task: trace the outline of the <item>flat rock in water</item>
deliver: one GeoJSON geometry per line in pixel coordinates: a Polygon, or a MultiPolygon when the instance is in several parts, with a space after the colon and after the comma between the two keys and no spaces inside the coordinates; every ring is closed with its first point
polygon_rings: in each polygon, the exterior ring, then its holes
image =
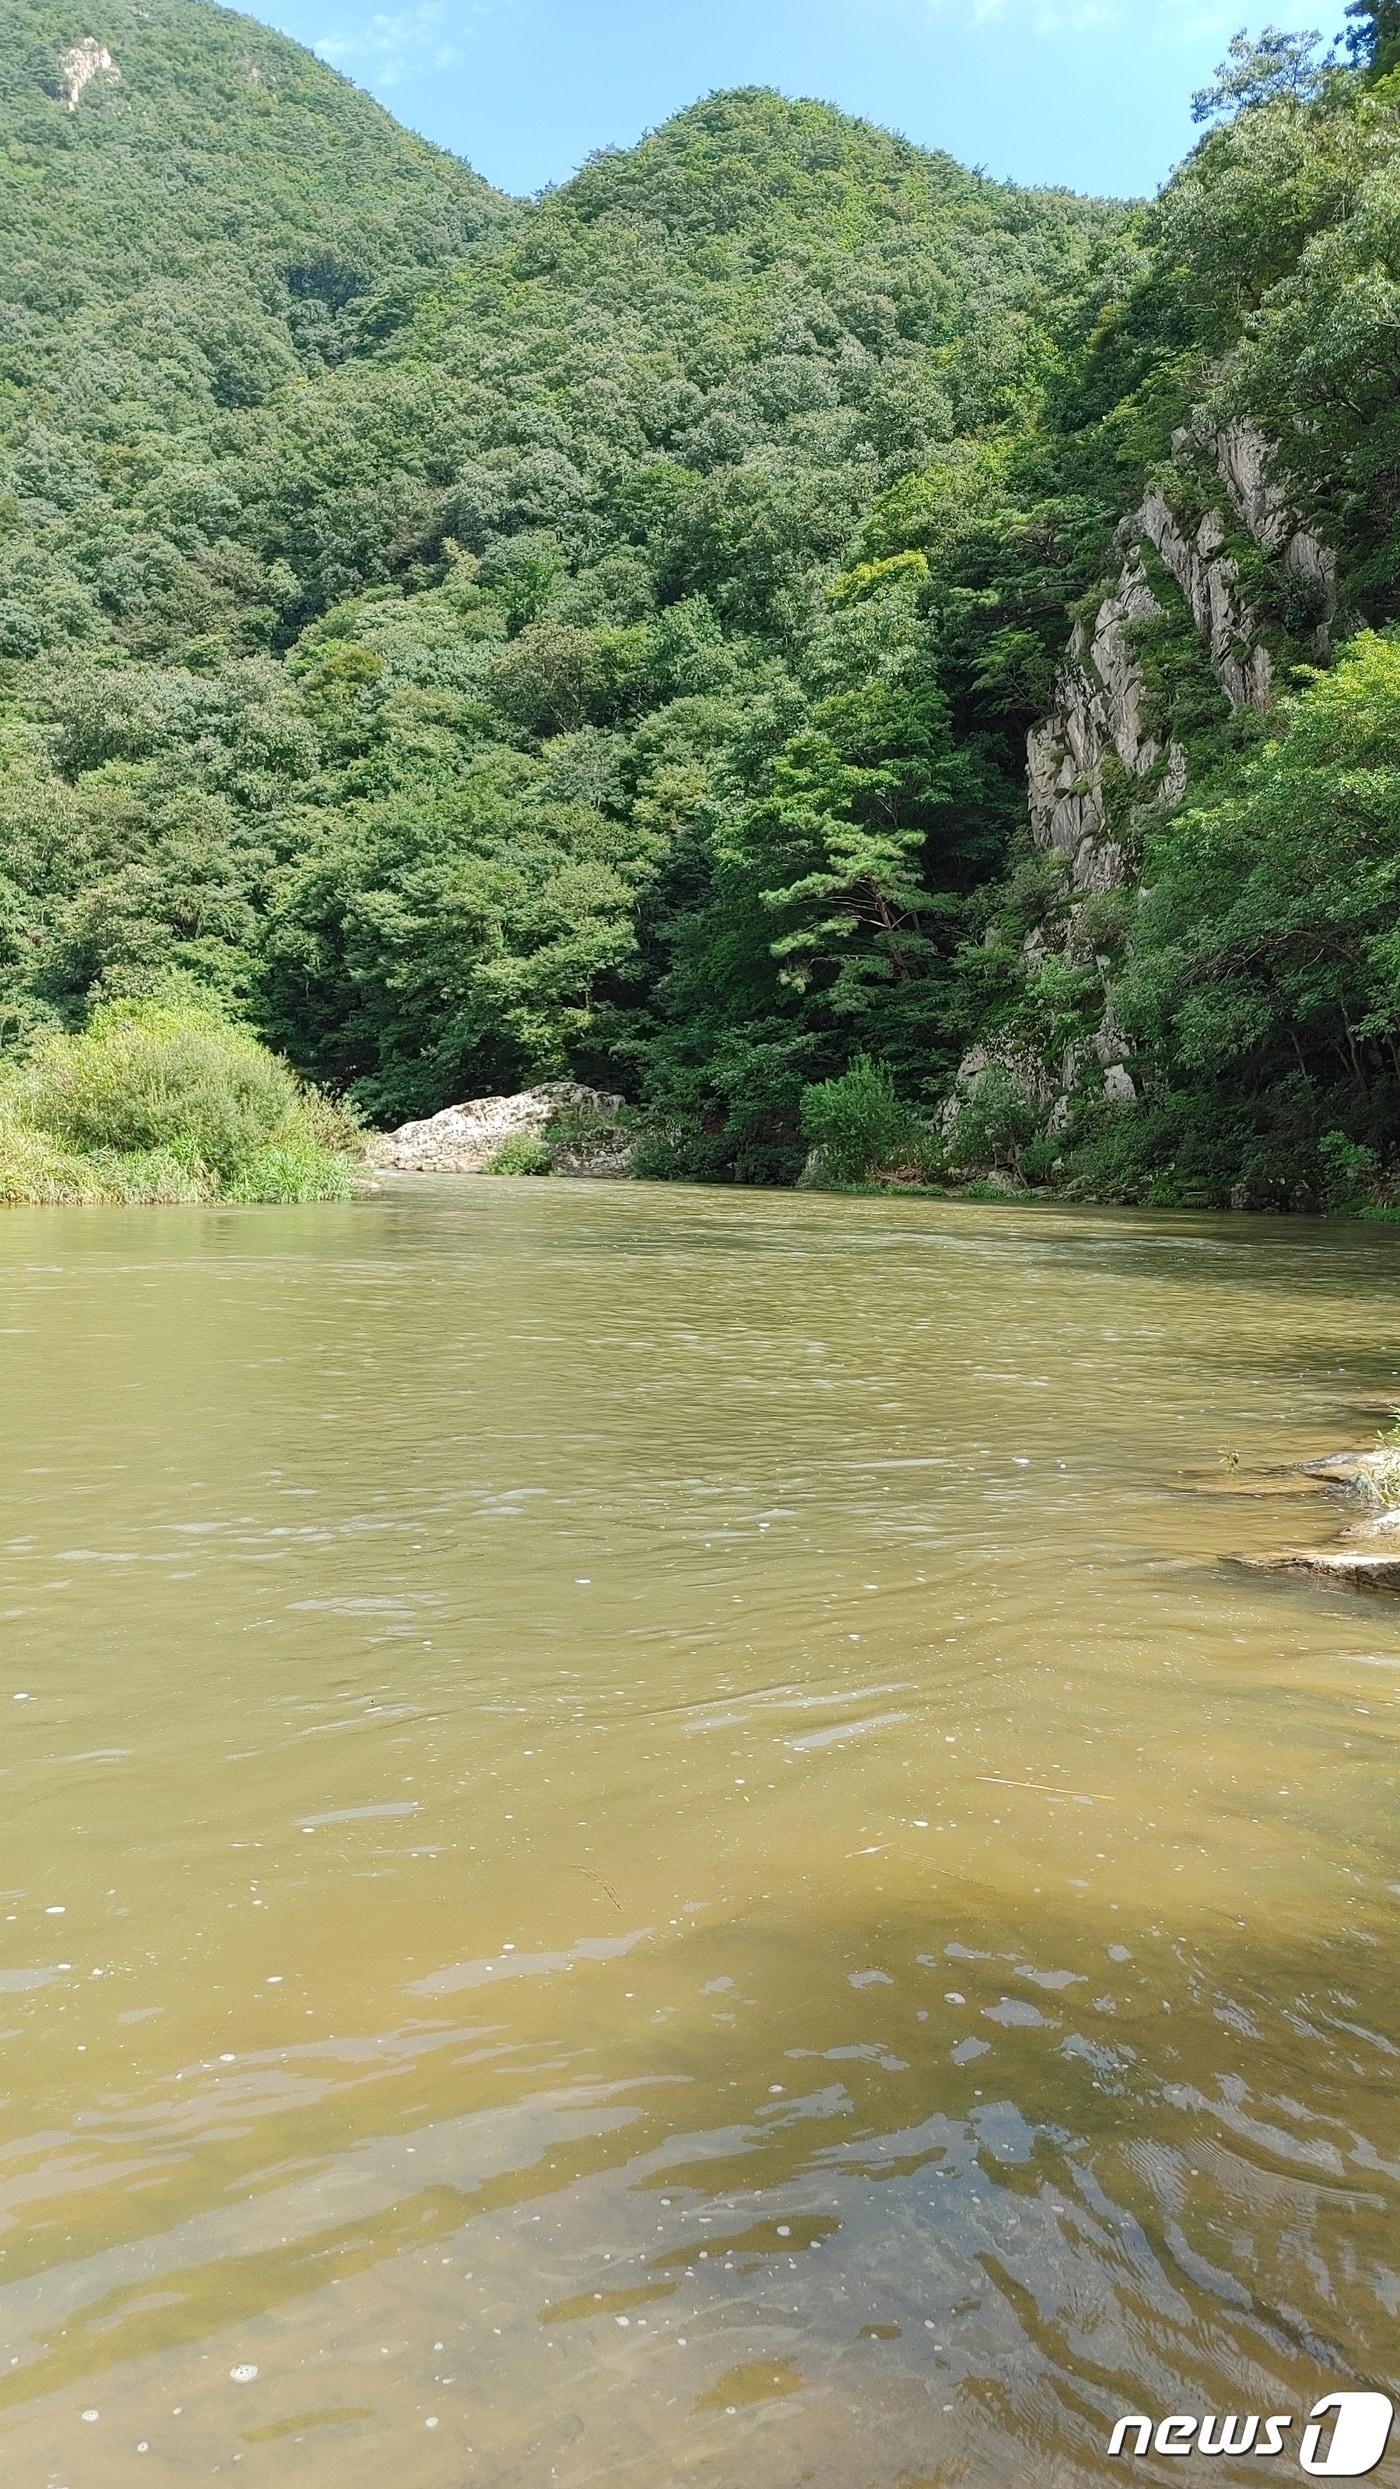
{"type": "Polygon", "coordinates": [[[1299,1574],[1345,1586],[1400,1591],[1400,1448],[1389,1441],[1368,1452],[1351,1451],[1296,1465],[1294,1475],[1301,1485],[1342,1489],[1352,1504],[1365,1506],[1364,1516],[1333,1540],[1318,1546],[1295,1546],[1235,1559],[1249,1570],[1299,1574]]]}
{"type": "Polygon", "coordinates": [[[1359,1485],[1364,1475],[1369,1456],[1359,1452],[1342,1452],[1297,1465],[1297,1474],[1301,1477],[1330,1484],[1349,1486],[1359,1485]]]}
{"type": "Polygon", "coordinates": [[[1343,1543],[1323,1548],[1289,1548],[1262,1555],[1246,1555],[1235,1559],[1248,1570],[1272,1573],[1298,1573],[1347,1587],[1384,1589],[1400,1593],[1400,1548],[1343,1543]]]}

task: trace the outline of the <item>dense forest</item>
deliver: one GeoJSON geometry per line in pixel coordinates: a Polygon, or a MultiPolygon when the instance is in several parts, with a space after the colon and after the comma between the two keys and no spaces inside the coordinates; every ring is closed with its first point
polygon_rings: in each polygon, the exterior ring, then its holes
{"type": "Polygon", "coordinates": [[[826,107],[755,90],[714,96],[530,206],[504,200],[291,43],[200,0],[0,1],[0,1054],[22,1067],[128,998],[204,997],[376,1124],[568,1072],[631,1101],[639,1173],[791,1183],[816,1143],[830,1178],[977,1174],[1151,1201],[1383,1206],[1400,1188],[1400,132],[1400,0],[1353,0],[1343,37],[1242,36],[1197,108],[1200,144],[1150,206],[1012,188],[826,107]],[[1078,856],[1027,807],[1026,744],[1067,716],[1056,819],[1091,801],[1098,830],[1078,856]],[[1220,443],[1259,443],[1245,498],[1220,443]],[[1074,697],[1100,743],[1076,778],[1074,697]]]}

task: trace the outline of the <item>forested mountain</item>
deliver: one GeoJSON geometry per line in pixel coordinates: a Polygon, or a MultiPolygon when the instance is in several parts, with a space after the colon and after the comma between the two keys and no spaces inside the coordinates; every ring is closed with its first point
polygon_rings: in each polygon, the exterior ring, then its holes
{"type": "Polygon", "coordinates": [[[1282,1193],[1384,1183],[1397,1114],[1400,683],[1389,639],[1352,635],[1395,614],[1400,79],[1388,76],[1389,8],[1353,10],[1353,60],[1329,67],[1300,38],[1237,46],[1202,146],[1150,211],[997,185],[828,108],[754,90],[712,98],[528,208],[504,203],[293,46],[200,0],[95,0],[86,17],[0,0],[0,1037],[14,1049],[106,998],[192,978],[225,996],[303,1068],[384,1121],[564,1070],[619,1086],[637,1103],[650,1172],[790,1181],[812,1133],[873,1110],[891,1152],[906,1123],[933,1124],[963,1065],[953,1156],[1165,1197],[1219,1196],[1277,1164],[1282,1193]],[[1026,806],[1026,734],[1075,724],[1063,653],[1078,620],[1077,682],[1100,742],[1053,800],[1096,807],[1097,890],[1026,806]],[[1240,649],[1227,653],[1139,523],[1147,492],[1206,555],[1240,649]],[[1116,641],[1135,726],[1128,777],[1093,664],[1126,562],[1136,565],[1116,641]],[[1255,532],[1231,503],[1217,445],[1247,418],[1261,441],[1255,532]],[[1268,689],[1236,700],[1223,685],[1264,647],[1268,689]],[[1292,668],[1337,656],[1330,674],[1295,693],[1292,668]]]}
{"type": "Polygon", "coordinates": [[[456,262],[508,207],[463,166],[398,130],[370,101],[296,47],[247,19],[177,0],[110,0],[93,35],[80,6],[7,0],[0,16],[0,450],[8,491],[0,512],[0,649],[7,658],[112,636],[164,649],[248,605],[271,608],[251,629],[265,639],[280,615],[276,587],[254,579],[250,552],[221,546],[219,493],[208,472],[226,453],[226,417],[266,406],[357,350],[364,322],[442,265],[456,262]]]}

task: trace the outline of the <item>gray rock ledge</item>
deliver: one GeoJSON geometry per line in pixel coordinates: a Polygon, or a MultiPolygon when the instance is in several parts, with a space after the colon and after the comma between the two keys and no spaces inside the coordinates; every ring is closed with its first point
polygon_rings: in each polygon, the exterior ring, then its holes
{"type": "Polygon", "coordinates": [[[480,1174],[501,1143],[515,1136],[540,1136],[560,1117],[580,1129],[580,1146],[562,1151],[556,1169],[567,1175],[622,1176],[627,1172],[631,1148],[616,1122],[624,1106],[621,1097],[561,1079],[512,1095],[481,1098],[448,1107],[429,1118],[410,1122],[373,1140],[367,1154],[371,1167],[430,1174],[480,1174]]]}

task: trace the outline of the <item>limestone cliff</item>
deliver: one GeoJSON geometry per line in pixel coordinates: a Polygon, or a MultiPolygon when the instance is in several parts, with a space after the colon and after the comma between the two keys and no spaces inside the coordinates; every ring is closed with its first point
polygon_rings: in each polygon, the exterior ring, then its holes
{"type": "MultiPolygon", "coordinates": [[[[1218,688],[1223,712],[1267,711],[1274,696],[1279,628],[1261,616],[1244,574],[1246,554],[1273,591],[1272,603],[1289,598],[1303,642],[1297,653],[1325,653],[1336,597],[1335,558],[1291,512],[1270,445],[1254,427],[1240,421],[1215,434],[1200,426],[1176,435],[1172,476],[1152,488],[1117,533],[1117,574],[1072,633],[1049,713],[1028,736],[1028,817],[1035,846],[1065,859],[1068,904],[1026,939],[1029,958],[1094,958],[1088,903],[1135,883],[1148,820],[1181,805],[1192,777],[1189,743],[1178,735],[1143,649],[1154,638],[1195,644],[1218,688]]],[[[1111,1098],[1134,1096],[1127,1044],[1114,1016],[1110,959],[1099,957],[1104,1013],[1092,1037],[1052,1062],[1029,1062],[1025,1046],[981,1046],[963,1060],[958,1095],[973,1095],[993,1062],[999,1062],[1034,1106],[1049,1104],[1052,1130],[1065,1121],[1072,1092],[1100,1083],[1111,1098]]]]}
{"type": "Polygon", "coordinates": [[[1189,452],[1206,450],[1228,505],[1208,508],[1194,525],[1179,516],[1162,490],[1154,488],[1120,530],[1121,568],[1091,624],[1080,622],[1071,639],[1051,714],[1030,734],[1028,752],[1029,813],[1035,843],[1067,856],[1076,890],[1089,895],[1119,886],[1128,878],[1122,841],[1114,835],[1105,790],[1105,761],[1115,754],[1136,800],[1168,809],[1182,801],[1189,780],[1188,753],[1178,741],[1164,741],[1154,727],[1148,685],[1133,643],[1133,626],[1164,617],[1165,608],[1144,567],[1148,547],[1174,582],[1205,648],[1221,692],[1231,708],[1267,710],[1273,697],[1275,662],[1241,584],[1238,558],[1229,548],[1229,511],[1263,552],[1316,590],[1319,635],[1324,639],[1335,605],[1335,560],[1314,535],[1291,518],[1282,487],[1272,478],[1270,445],[1250,426],[1238,423],[1217,436],[1179,435],[1176,452],[1185,478],[1189,452]]]}

